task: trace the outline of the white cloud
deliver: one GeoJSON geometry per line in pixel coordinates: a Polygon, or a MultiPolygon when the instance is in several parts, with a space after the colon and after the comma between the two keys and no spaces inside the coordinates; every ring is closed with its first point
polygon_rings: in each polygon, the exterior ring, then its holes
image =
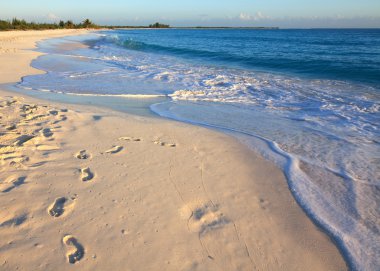
{"type": "Polygon", "coordinates": [[[254,17],[256,19],[254,20],[269,19],[269,18],[270,17],[263,15],[260,11],[256,13],[254,17]]]}
{"type": "Polygon", "coordinates": [[[248,20],[246,21],[252,20],[252,16],[248,14],[244,13],[240,13],[239,18],[241,20],[248,20]]]}
{"type": "Polygon", "coordinates": [[[247,21],[259,21],[265,19],[269,19],[269,17],[264,15],[262,12],[259,11],[252,15],[245,13],[242,12],[238,17],[240,20],[247,21]]]}
{"type": "Polygon", "coordinates": [[[46,15],[47,19],[51,21],[56,21],[60,18],[58,16],[52,13],[50,13],[46,15]]]}

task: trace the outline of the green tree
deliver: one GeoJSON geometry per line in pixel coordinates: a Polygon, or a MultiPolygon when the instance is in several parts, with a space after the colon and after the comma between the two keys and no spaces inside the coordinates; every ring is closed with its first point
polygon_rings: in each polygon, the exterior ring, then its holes
{"type": "Polygon", "coordinates": [[[85,19],[82,23],[83,27],[87,28],[93,26],[93,24],[89,19],[85,19]]]}
{"type": "Polygon", "coordinates": [[[164,24],[160,24],[159,22],[155,22],[157,23],[151,24],[150,23],[149,28],[168,28],[171,26],[164,24]]]}
{"type": "Polygon", "coordinates": [[[11,25],[9,21],[0,20],[0,30],[7,30],[11,28],[11,25]]]}
{"type": "Polygon", "coordinates": [[[26,21],[22,19],[22,20],[15,18],[14,17],[11,21],[1,20],[0,18],[0,30],[2,31],[15,29],[16,30],[22,30],[33,29],[37,30],[46,29],[71,28],[69,29],[76,28],[91,27],[95,28],[99,26],[94,24],[88,19],[84,20],[83,23],[78,24],[74,24],[73,21],[69,20],[65,22],[61,20],[59,23],[46,23],[26,22],[26,21]]]}
{"type": "Polygon", "coordinates": [[[67,20],[69,21],[66,21],[65,26],[65,28],[74,28],[74,24],[71,20],[67,20]]]}

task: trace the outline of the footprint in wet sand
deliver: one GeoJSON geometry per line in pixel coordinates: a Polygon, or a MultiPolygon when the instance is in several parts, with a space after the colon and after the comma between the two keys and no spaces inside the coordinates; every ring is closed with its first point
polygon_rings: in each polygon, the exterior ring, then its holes
{"type": "Polygon", "coordinates": [[[119,152],[124,148],[121,146],[115,146],[110,149],[105,151],[105,153],[107,153],[114,154],[119,152]]]}
{"type": "Polygon", "coordinates": [[[197,232],[201,235],[218,228],[220,228],[229,223],[229,220],[219,211],[218,206],[215,206],[208,202],[200,203],[195,202],[191,204],[186,205],[181,211],[182,216],[188,219],[189,227],[193,232],[197,232]]]}
{"type": "Polygon", "coordinates": [[[221,211],[218,205],[206,200],[207,201],[196,201],[185,205],[181,210],[181,214],[182,218],[187,220],[188,230],[197,234],[202,248],[207,256],[207,259],[214,261],[224,270],[254,270],[254,262],[250,255],[247,245],[239,232],[239,229],[234,222],[226,217],[221,211]],[[231,255],[236,255],[236,257],[231,257],[231,255]]]}
{"type": "Polygon", "coordinates": [[[56,199],[55,199],[54,203],[49,206],[48,211],[49,214],[54,217],[58,217],[62,215],[63,214],[65,210],[64,209],[64,205],[67,200],[65,197],[61,197],[56,199]]]}
{"type": "Polygon", "coordinates": [[[133,141],[137,142],[142,141],[140,140],[142,139],[133,137],[125,136],[124,137],[120,137],[119,140],[129,141],[133,141]]]}
{"type": "Polygon", "coordinates": [[[63,242],[66,246],[67,250],[68,250],[66,255],[67,259],[70,264],[74,264],[82,259],[84,255],[84,248],[77,240],[74,236],[70,235],[66,235],[63,239],[63,242]]]}
{"type": "Polygon", "coordinates": [[[80,150],[79,152],[75,154],[75,157],[79,159],[87,159],[91,156],[85,151],[87,150],[80,150]]]}
{"type": "Polygon", "coordinates": [[[88,167],[81,169],[81,179],[83,182],[88,181],[92,179],[93,179],[94,175],[91,171],[89,167],[88,167]]]}

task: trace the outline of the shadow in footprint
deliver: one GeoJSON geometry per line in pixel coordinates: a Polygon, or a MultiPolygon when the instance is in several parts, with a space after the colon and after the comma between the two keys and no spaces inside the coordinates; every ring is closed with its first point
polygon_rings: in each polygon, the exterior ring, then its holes
{"type": "Polygon", "coordinates": [[[107,153],[114,154],[119,152],[124,148],[121,146],[115,146],[110,149],[105,151],[105,153],[107,153]]]}
{"type": "Polygon", "coordinates": [[[94,175],[91,171],[89,167],[81,169],[81,180],[84,182],[88,181],[93,179],[94,175]]]}
{"type": "Polygon", "coordinates": [[[26,177],[24,176],[22,177],[20,177],[13,181],[12,182],[11,186],[7,188],[2,191],[3,193],[7,193],[20,186],[25,183],[25,181],[26,177]]]}
{"type": "Polygon", "coordinates": [[[40,167],[46,164],[48,162],[46,161],[42,161],[29,165],[29,167],[34,168],[40,167]]]}
{"type": "Polygon", "coordinates": [[[49,112],[50,114],[55,116],[58,115],[59,112],[56,110],[50,110],[49,112]]]}
{"type": "Polygon", "coordinates": [[[21,215],[6,221],[0,224],[0,227],[7,227],[14,226],[18,226],[25,222],[27,218],[27,216],[28,215],[25,214],[21,215]]]}
{"type": "Polygon", "coordinates": [[[139,138],[131,137],[127,136],[122,136],[124,137],[119,137],[119,140],[130,141],[134,141],[136,142],[143,141],[139,138]]]}
{"type": "Polygon", "coordinates": [[[64,205],[67,199],[65,197],[61,197],[56,199],[55,200],[53,204],[49,206],[48,211],[49,214],[54,217],[58,217],[62,215],[64,212],[64,205]]]}
{"type": "Polygon", "coordinates": [[[67,247],[71,247],[73,248],[69,250],[66,255],[67,259],[70,264],[74,264],[82,259],[84,255],[84,247],[78,242],[76,238],[71,235],[68,235],[63,238],[63,242],[67,247]]]}
{"type": "Polygon", "coordinates": [[[10,125],[4,128],[7,129],[5,130],[11,131],[16,129],[16,125],[15,124],[11,124],[13,125],[10,125]]]}
{"type": "Polygon", "coordinates": [[[32,135],[22,135],[18,137],[14,143],[14,146],[21,146],[26,142],[32,139],[33,138],[35,137],[32,135]]]}
{"type": "Polygon", "coordinates": [[[223,214],[219,209],[218,206],[216,206],[207,202],[202,203],[195,203],[189,204],[183,209],[184,211],[184,214],[187,213],[188,219],[188,225],[190,229],[194,232],[199,232],[200,236],[217,229],[221,228],[229,223],[229,221],[223,214]],[[185,211],[191,210],[191,213],[185,212],[185,211]]]}
{"type": "Polygon", "coordinates": [[[169,143],[158,140],[154,141],[154,144],[161,146],[172,147],[176,147],[176,144],[174,143],[169,143]]]}
{"type": "Polygon", "coordinates": [[[102,116],[96,115],[94,115],[92,116],[93,120],[98,121],[102,119],[102,116]]]}
{"type": "Polygon", "coordinates": [[[87,159],[91,156],[85,151],[87,150],[81,150],[77,153],[76,153],[75,157],[79,159],[87,159]]]}
{"type": "Polygon", "coordinates": [[[41,133],[43,136],[47,138],[53,136],[53,133],[50,128],[46,128],[42,130],[41,133]]]}

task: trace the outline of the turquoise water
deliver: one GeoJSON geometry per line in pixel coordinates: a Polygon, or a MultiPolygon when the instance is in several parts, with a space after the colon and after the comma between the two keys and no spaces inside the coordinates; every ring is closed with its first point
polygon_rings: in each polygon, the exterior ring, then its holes
{"type": "Polygon", "coordinates": [[[28,90],[53,93],[63,93],[78,97],[83,94],[95,97],[108,97],[129,100],[125,104],[126,109],[131,99],[152,98],[150,109],[158,115],[200,125],[216,128],[237,137],[249,147],[260,153],[283,169],[287,177],[289,186],[296,199],[311,218],[334,238],[353,270],[376,270],[380,265],[380,131],[380,30],[236,30],[202,30],[170,29],[166,30],[127,30],[105,31],[83,37],[70,37],[45,41],[39,44],[39,50],[48,53],[33,62],[34,67],[47,71],[47,74],[24,77],[18,87],[28,90]],[[78,41],[87,43],[88,49],[70,46],[78,41]]]}
{"type": "Polygon", "coordinates": [[[303,75],[319,79],[323,78],[353,80],[366,83],[370,82],[379,85],[380,81],[380,30],[363,30],[272,30],[261,31],[247,30],[238,30],[172,30],[150,31],[120,31],[115,33],[115,42],[125,48],[138,51],[171,55],[198,61],[215,63],[255,70],[274,71],[303,75]]]}

